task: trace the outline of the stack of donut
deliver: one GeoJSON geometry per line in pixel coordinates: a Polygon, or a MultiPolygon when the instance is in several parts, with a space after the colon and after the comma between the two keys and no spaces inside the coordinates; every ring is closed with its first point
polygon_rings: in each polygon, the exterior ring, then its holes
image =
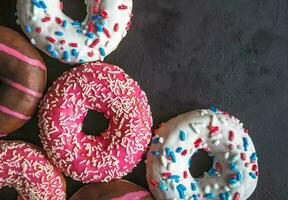
{"type": "Polygon", "coordinates": [[[46,67],[40,55],[29,42],[19,34],[0,25],[0,136],[5,136],[23,126],[32,116],[41,98],[39,117],[40,138],[45,150],[23,141],[0,141],[0,187],[13,187],[18,191],[20,200],[66,200],[66,183],[62,173],[84,183],[93,183],[84,187],[72,196],[71,200],[114,200],[187,199],[196,200],[200,199],[241,200],[248,199],[255,189],[259,173],[256,152],[252,141],[242,123],[231,115],[216,108],[192,111],[178,116],[161,125],[153,138],[146,160],[147,180],[151,193],[143,188],[125,180],[118,180],[132,171],[141,160],[147,149],[151,139],[152,116],[146,95],[135,81],[117,66],[103,63],[90,63],[94,61],[101,61],[116,48],[131,26],[132,0],[87,0],[87,17],[83,22],[73,21],[62,12],[63,4],[58,0],[17,0],[18,22],[32,44],[50,56],[68,64],[85,63],[65,73],[57,79],[42,98],[42,94],[46,86],[46,67]],[[97,136],[88,135],[82,129],[84,120],[89,110],[100,112],[109,120],[109,127],[97,136]],[[200,178],[194,178],[188,170],[193,165],[192,156],[202,148],[213,157],[213,167],[200,178]]]}

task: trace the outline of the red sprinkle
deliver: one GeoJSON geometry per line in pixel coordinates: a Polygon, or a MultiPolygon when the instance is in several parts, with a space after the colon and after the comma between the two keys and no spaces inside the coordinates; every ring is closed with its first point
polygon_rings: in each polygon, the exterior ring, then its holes
{"type": "Polygon", "coordinates": [[[150,182],[153,187],[156,187],[158,185],[156,181],[155,180],[151,178],[150,181],[150,182]]]}
{"type": "Polygon", "coordinates": [[[55,43],[56,43],[56,39],[55,39],[52,37],[48,36],[47,38],[50,42],[55,43]]]}
{"type": "Polygon", "coordinates": [[[88,26],[88,30],[89,32],[93,32],[94,30],[94,26],[93,22],[90,22],[88,26]]]}
{"type": "Polygon", "coordinates": [[[103,29],[103,30],[105,34],[108,38],[111,38],[111,35],[109,31],[105,26],[103,29]]]}
{"type": "Polygon", "coordinates": [[[188,175],[187,171],[184,171],[183,174],[184,179],[185,179],[189,176],[188,175]]]}
{"type": "Polygon", "coordinates": [[[99,10],[99,6],[98,5],[94,5],[92,10],[93,14],[97,14],[98,10],[99,10]]]}
{"type": "Polygon", "coordinates": [[[132,22],[130,20],[127,24],[126,28],[127,32],[130,28],[132,24],[132,22]]]}
{"type": "Polygon", "coordinates": [[[105,19],[109,17],[108,13],[106,13],[108,12],[104,10],[101,12],[101,16],[105,19]]]}
{"type": "Polygon", "coordinates": [[[89,44],[91,45],[88,47],[93,48],[100,42],[100,39],[98,38],[96,39],[91,43],[93,44],[89,44]]]}
{"type": "Polygon", "coordinates": [[[243,161],[246,160],[246,154],[244,153],[239,154],[241,155],[241,158],[243,161]]]}
{"type": "Polygon", "coordinates": [[[182,156],[185,156],[187,153],[188,152],[187,149],[184,149],[181,153],[182,156]]]}
{"type": "Polygon", "coordinates": [[[168,178],[166,177],[170,177],[172,174],[167,172],[166,173],[162,173],[162,176],[168,178]]]}
{"type": "Polygon", "coordinates": [[[234,131],[230,130],[232,131],[229,131],[229,139],[230,141],[234,141],[234,131]]]}
{"type": "Polygon", "coordinates": [[[233,151],[234,149],[234,145],[233,144],[229,144],[228,148],[229,148],[230,151],[233,151]]]}
{"type": "Polygon", "coordinates": [[[248,129],[246,129],[248,128],[244,129],[244,133],[248,134],[248,129]]]}
{"type": "Polygon", "coordinates": [[[215,165],[216,170],[221,173],[222,171],[222,167],[220,163],[216,162],[215,165]]]}
{"type": "Polygon", "coordinates": [[[43,28],[40,27],[36,28],[36,31],[39,33],[43,32],[42,31],[42,29],[43,28]]]}
{"type": "Polygon", "coordinates": [[[88,56],[91,57],[93,57],[94,53],[91,51],[92,52],[88,52],[88,56]]]}
{"type": "Polygon", "coordinates": [[[255,174],[257,176],[259,176],[259,171],[256,171],[255,174]]]}
{"type": "Polygon", "coordinates": [[[121,10],[129,9],[128,8],[128,6],[127,6],[123,4],[117,7],[121,10]]]}
{"type": "Polygon", "coordinates": [[[237,179],[237,175],[235,174],[231,174],[227,176],[228,178],[237,179]]]}
{"type": "Polygon", "coordinates": [[[64,40],[60,40],[60,44],[62,44],[62,45],[66,43],[66,41],[64,40]]]}
{"type": "Polygon", "coordinates": [[[117,23],[115,23],[114,28],[114,32],[118,32],[119,28],[119,24],[117,23]]]}
{"type": "Polygon", "coordinates": [[[198,138],[194,143],[194,145],[197,149],[199,146],[203,141],[201,138],[198,138]]]}
{"type": "Polygon", "coordinates": [[[63,2],[60,2],[60,10],[63,10],[64,6],[63,2]]]}
{"type": "Polygon", "coordinates": [[[76,43],[69,43],[69,46],[72,47],[78,47],[78,44],[76,43]]]}
{"type": "Polygon", "coordinates": [[[219,127],[217,126],[208,126],[208,128],[210,131],[210,135],[216,134],[219,130],[219,127]]]}
{"type": "Polygon", "coordinates": [[[62,20],[61,18],[57,17],[56,18],[56,22],[61,25],[63,21],[62,20]]]}
{"type": "Polygon", "coordinates": [[[46,17],[41,20],[43,22],[47,22],[51,20],[51,17],[46,17]]]}
{"type": "Polygon", "coordinates": [[[233,200],[239,200],[240,198],[240,193],[238,192],[236,192],[233,197],[233,200]]]}
{"type": "Polygon", "coordinates": [[[255,163],[252,167],[252,171],[257,171],[258,167],[255,163]]]}

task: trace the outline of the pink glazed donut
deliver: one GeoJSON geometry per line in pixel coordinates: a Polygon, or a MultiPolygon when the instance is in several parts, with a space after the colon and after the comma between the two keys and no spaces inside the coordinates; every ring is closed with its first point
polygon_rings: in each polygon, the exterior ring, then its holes
{"type": "Polygon", "coordinates": [[[50,163],[46,157],[38,148],[31,145],[26,142],[16,141],[6,141],[0,140],[0,188],[7,186],[13,187],[18,191],[19,195],[18,200],[61,200],[65,200],[66,198],[65,189],[66,191],[66,183],[64,178],[58,170],[50,163]]]}
{"type": "Polygon", "coordinates": [[[67,175],[78,181],[86,182],[107,182],[113,179],[119,179],[131,171],[138,163],[141,159],[151,139],[151,133],[152,119],[150,110],[145,93],[140,88],[136,82],[116,66],[102,63],[88,63],[64,73],[61,77],[56,80],[53,85],[48,91],[41,104],[39,115],[40,138],[48,155],[54,164],[67,175]],[[89,110],[93,110],[103,113],[106,118],[109,119],[109,127],[98,136],[86,135],[82,130],[83,122],[86,115],[89,110]]]}

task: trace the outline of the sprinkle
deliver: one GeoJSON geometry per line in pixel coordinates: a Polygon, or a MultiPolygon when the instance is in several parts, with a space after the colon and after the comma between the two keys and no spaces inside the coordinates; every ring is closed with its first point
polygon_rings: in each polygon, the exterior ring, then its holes
{"type": "Polygon", "coordinates": [[[192,195],[193,199],[194,200],[198,200],[198,196],[195,194],[192,195]]]}
{"type": "Polygon", "coordinates": [[[28,33],[32,32],[31,26],[30,25],[26,25],[25,28],[26,32],[28,33]]]}
{"type": "Polygon", "coordinates": [[[172,162],[175,163],[176,162],[176,158],[174,152],[172,150],[170,153],[171,159],[172,157],[172,162]]]}
{"type": "Polygon", "coordinates": [[[229,160],[231,162],[236,162],[239,158],[240,160],[240,156],[237,152],[236,154],[230,157],[229,160]]]}
{"type": "Polygon", "coordinates": [[[219,111],[218,108],[212,105],[211,104],[210,109],[215,113],[217,113],[219,111]]]}
{"type": "Polygon", "coordinates": [[[41,33],[42,32],[42,28],[41,27],[37,27],[39,28],[36,28],[36,32],[41,33]]]}
{"type": "Polygon", "coordinates": [[[127,6],[123,4],[117,7],[121,10],[129,9],[128,8],[128,6],[127,6]]]}
{"type": "Polygon", "coordinates": [[[92,13],[94,14],[98,14],[97,13],[99,9],[99,6],[98,5],[94,5],[92,9],[92,13]]]}
{"type": "Polygon", "coordinates": [[[234,141],[234,133],[231,129],[231,131],[229,131],[229,139],[230,141],[234,141]]]}
{"type": "Polygon", "coordinates": [[[74,57],[78,57],[79,53],[76,49],[72,49],[72,54],[74,57]]]}
{"type": "Polygon", "coordinates": [[[48,45],[47,51],[49,52],[53,51],[54,47],[53,45],[48,45]]]}
{"type": "Polygon", "coordinates": [[[250,156],[251,161],[257,161],[257,155],[254,151],[254,153],[252,153],[251,158],[250,156]]]}
{"type": "Polygon", "coordinates": [[[180,153],[182,151],[182,147],[178,147],[176,150],[176,153],[180,153]]]}
{"type": "Polygon", "coordinates": [[[160,154],[160,152],[158,151],[151,151],[151,154],[155,156],[159,156],[160,154]]]}
{"type": "Polygon", "coordinates": [[[111,38],[111,35],[108,29],[104,27],[103,30],[105,34],[107,37],[107,38],[111,38]]]}
{"type": "Polygon", "coordinates": [[[182,130],[180,130],[180,139],[181,141],[185,141],[186,139],[186,133],[182,130]]]}
{"type": "Polygon", "coordinates": [[[46,17],[41,20],[43,22],[47,22],[51,20],[51,17],[46,17]]]}
{"type": "Polygon", "coordinates": [[[167,188],[165,184],[163,183],[161,183],[157,186],[163,191],[165,191],[167,188]]]}
{"type": "Polygon", "coordinates": [[[108,12],[104,10],[102,10],[101,13],[101,15],[104,19],[109,18],[108,12]]]}
{"type": "Polygon", "coordinates": [[[255,163],[252,167],[252,171],[257,171],[258,167],[255,163]]]}
{"type": "Polygon", "coordinates": [[[64,51],[64,59],[65,61],[69,61],[70,57],[70,55],[68,51],[64,51]]]}
{"type": "Polygon", "coordinates": [[[66,20],[64,20],[62,24],[63,29],[64,28],[67,28],[68,25],[68,21],[66,20]]]}
{"type": "Polygon", "coordinates": [[[242,180],[242,176],[241,172],[238,171],[236,174],[236,178],[239,182],[240,181],[242,180]]]}
{"type": "Polygon", "coordinates": [[[197,187],[195,183],[191,183],[191,187],[192,191],[197,191],[197,187]]]}
{"type": "Polygon", "coordinates": [[[91,32],[87,32],[86,34],[88,37],[88,38],[92,39],[96,36],[91,32]]]}
{"type": "Polygon", "coordinates": [[[166,173],[162,173],[162,176],[167,178],[171,176],[172,174],[168,172],[164,172],[166,173]]]}
{"type": "Polygon", "coordinates": [[[222,193],[219,195],[221,200],[227,200],[226,195],[225,193],[222,193]]]}
{"type": "Polygon", "coordinates": [[[59,55],[57,51],[51,51],[51,55],[54,57],[58,57],[58,55],[59,55]]]}
{"type": "Polygon", "coordinates": [[[47,9],[47,7],[44,1],[39,1],[39,3],[43,9],[47,9]]]}
{"type": "Polygon", "coordinates": [[[187,149],[184,149],[181,154],[183,156],[184,156],[188,153],[187,149]]]}
{"type": "Polygon", "coordinates": [[[248,145],[249,147],[248,138],[247,137],[243,137],[243,142],[244,150],[247,151],[248,151],[248,145]]]}
{"type": "Polygon", "coordinates": [[[154,187],[156,187],[158,185],[156,181],[154,179],[150,178],[150,184],[154,187]]]}
{"type": "Polygon", "coordinates": [[[94,48],[100,41],[100,39],[98,38],[96,39],[91,43],[89,47],[92,48],[94,48]]]}
{"type": "Polygon", "coordinates": [[[60,31],[56,31],[55,34],[55,35],[59,36],[63,36],[64,34],[64,33],[60,31]]]}
{"type": "Polygon", "coordinates": [[[240,200],[240,193],[238,192],[237,191],[234,195],[232,200],[240,200]]]}
{"type": "Polygon", "coordinates": [[[165,150],[166,156],[167,158],[170,157],[171,149],[168,147],[166,147],[165,150]]]}
{"type": "Polygon", "coordinates": [[[114,32],[118,32],[119,28],[119,24],[117,23],[115,23],[114,28],[114,32]]]}
{"type": "Polygon", "coordinates": [[[77,21],[75,21],[71,23],[72,25],[72,26],[76,27],[80,27],[81,25],[81,23],[77,21]]]}
{"type": "Polygon", "coordinates": [[[171,175],[173,176],[169,176],[168,179],[173,180],[179,180],[180,178],[180,176],[176,175],[171,175]]]}
{"type": "Polygon", "coordinates": [[[249,175],[251,177],[254,179],[256,179],[256,174],[252,172],[250,172],[249,175]]]}
{"type": "Polygon", "coordinates": [[[183,173],[183,177],[185,180],[188,176],[188,175],[187,171],[184,171],[183,173]]]}
{"type": "Polygon", "coordinates": [[[47,38],[50,42],[55,43],[56,43],[56,39],[55,39],[52,37],[48,36],[47,38]]]}
{"type": "Polygon", "coordinates": [[[208,193],[204,195],[205,198],[214,199],[215,197],[214,193],[208,193]]]}
{"type": "Polygon", "coordinates": [[[221,173],[222,171],[222,167],[220,163],[218,162],[216,162],[215,165],[216,170],[221,173]]]}
{"type": "Polygon", "coordinates": [[[230,162],[229,167],[232,171],[234,171],[238,170],[237,164],[233,163],[231,163],[230,162]]]}
{"type": "Polygon", "coordinates": [[[210,131],[210,136],[214,134],[218,133],[219,129],[219,127],[217,126],[208,126],[208,128],[210,131]]]}
{"type": "Polygon", "coordinates": [[[201,138],[198,138],[194,143],[194,145],[197,149],[203,141],[201,138]]]}
{"type": "Polygon", "coordinates": [[[78,44],[76,43],[69,43],[69,46],[72,47],[78,47],[78,44]]]}
{"type": "Polygon", "coordinates": [[[185,191],[187,190],[185,186],[182,184],[180,184],[176,187],[178,192],[181,199],[185,199],[186,196],[185,191]]]}
{"type": "Polygon", "coordinates": [[[42,8],[41,4],[36,0],[32,0],[32,4],[39,8],[42,8]]]}
{"type": "Polygon", "coordinates": [[[190,157],[188,161],[188,166],[190,167],[192,163],[192,157],[190,157]]]}
{"type": "Polygon", "coordinates": [[[159,141],[159,136],[155,137],[152,141],[152,144],[157,144],[159,141]]]}

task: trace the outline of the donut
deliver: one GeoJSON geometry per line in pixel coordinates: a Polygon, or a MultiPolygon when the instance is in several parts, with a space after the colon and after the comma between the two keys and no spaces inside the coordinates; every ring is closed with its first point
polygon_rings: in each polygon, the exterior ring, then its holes
{"type": "Polygon", "coordinates": [[[37,107],[39,100],[46,85],[46,67],[37,51],[26,39],[16,32],[10,29],[0,26],[0,136],[5,136],[24,125],[31,117],[37,107]]]}
{"type": "Polygon", "coordinates": [[[43,51],[48,55],[58,59],[63,62],[71,64],[90,62],[100,60],[102,60],[115,49],[116,49],[121,40],[126,36],[127,32],[131,25],[132,7],[132,0],[115,0],[111,1],[107,0],[86,0],[85,2],[87,6],[87,14],[86,18],[82,23],[71,19],[62,12],[63,4],[58,0],[17,0],[18,22],[25,33],[30,39],[35,46],[43,51]]]}
{"type": "Polygon", "coordinates": [[[171,119],[165,123],[156,131],[156,135],[152,139],[152,143],[147,156],[146,165],[146,178],[149,183],[149,187],[156,199],[186,199],[197,200],[203,199],[207,200],[211,199],[230,200],[245,200],[252,194],[256,187],[258,178],[258,174],[257,155],[252,141],[248,134],[248,130],[243,128],[243,124],[236,118],[229,114],[214,107],[211,109],[205,109],[188,112],[171,119]],[[193,164],[192,156],[200,149],[207,151],[209,155],[213,156],[213,167],[200,178],[193,178],[189,172],[189,169],[193,164]]]}
{"type": "Polygon", "coordinates": [[[71,70],[65,73],[54,82],[53,86],[49,89],[40,106],[39,116],[40,138],[48,156],[57,167],[68,176],[76,180],[84,182],[105,182],[115,179],[119,179],[131,171],[141,159],[146,150],[151,138],[152,117],[145,93],[141,90],[136,81],[132,79],[122,70],[116,66],[103,63],[88,63],[71,70]],[[103,114],[109,121],[109,127],[98,136],[86,135],[82,130],[83,122],[88,110],[94,110],[103,114]]]}
{"type": "Polygon", "coordinates": [[[104,183],[90,184],[82,188],[75,193],[70,199],[71,200],[95,200],[99,199],[104,200],[153,200],[153,198],[149,192],[141,187],[135,184],[125,180],[120,179],[122,180],[118,180],[112,181],[108,183],[104,183]]]}
{"type": "Polygon", "coordinates": [[[40,199],[47,200],[66,200],[66,192],[65,194],[66,186],[65,179],[57,169],[50,163],[45,155],[36,147],[26,142],[18,141],[6,141],[0,140],[0,188],[8,186],[14,188],[18,191],[19,195],[19,200],[36,200],[40,199]]]}

